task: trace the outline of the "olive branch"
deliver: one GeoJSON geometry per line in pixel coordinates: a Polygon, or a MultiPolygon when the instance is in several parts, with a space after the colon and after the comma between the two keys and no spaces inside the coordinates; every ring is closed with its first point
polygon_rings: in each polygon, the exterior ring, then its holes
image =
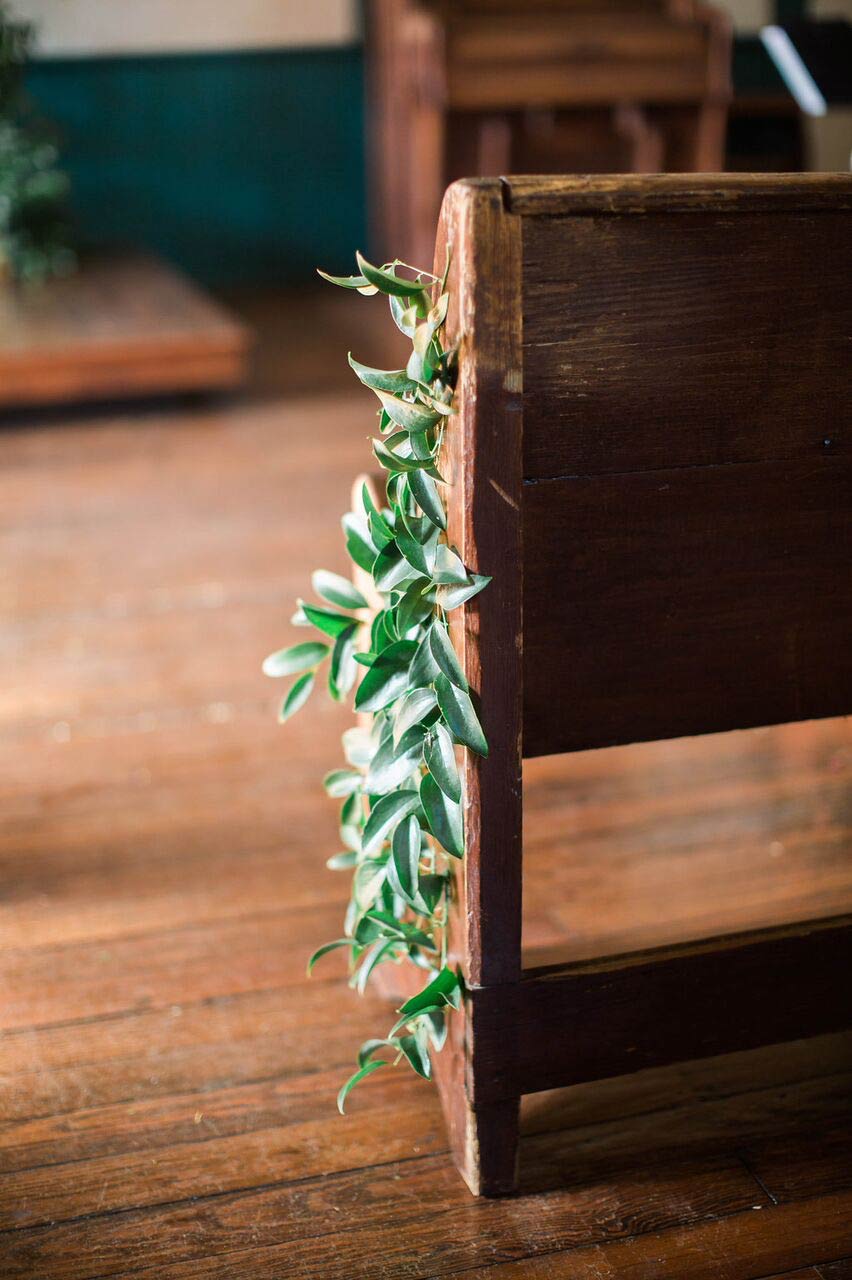
{"type": "Polygon", "coordinates": [[[322,636],[278,651],[264,660],[263,671],[272,677],[296,676],[282,703],[279,719],[284,722],[308,701],[323,663],[331,697],[340,702],[357,686],[353,706],[363,722],[342,734],[346,767],[333,770],[323,779],[327,794],[342,801],[339,836],[345,849],[327,860],[329,868],[352,872],[352,889],[342,937],[320,947],[308,961],[308,973],[322,956],[341,947],[349,950],[350,985],[362,994],[379,964],[410,962],[425,973],[425,986],[398,1009],[398,1019],[385,1037],[367,1040],[358,1053],[358,1068],[338,1092],[340,1112],[352,1087],[382,1066],[406,1060],[421,1077],[431,1078],[430,1048],[439,1051],[447,1038],[447,1014],[462,1003],[461,975],[447,963],[447,920],[453,888],[453,862],[464,856],[463,797],[456,748],[487,755],[488,747],[462,668],[448,636],[447,615],[482,590],[491,578],[469,572],[449,540],[439,464],[445,430],[451,425],[458,355],[443,342],[448,303],[447,280],[396,261],[375,267],[356,253],[358,275],[323,279],[366,296],[387,295],[394,323],[413,343],[405,369],[378,370],[348,359],[359,381],[377,395],[379,436],[373,440],[373,455],[387,474],[384,502],[364,483],[353,509],[341,519],[347,551],[355,569],[356,582],[325,570],[314,572],[311,585],[322,604],[299,600],[293,624],[313,628],[322,636]]]}

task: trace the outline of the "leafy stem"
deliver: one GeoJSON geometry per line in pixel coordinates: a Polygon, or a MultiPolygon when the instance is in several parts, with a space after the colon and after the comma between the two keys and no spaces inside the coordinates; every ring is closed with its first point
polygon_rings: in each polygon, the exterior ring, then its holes
{"type": "Polygon", "coordinates": [[[461,665],[450,641],[447,615],[485,588],[490,578],[470,572],[449,540],[440,461],[446,429],[451,429],[457,353],[444,344],[447,270],[441,278],[398,261],[375,266],[357,253],[357,276],[323,278],[366,296],[386,295],[394,323],[413,343],[405,369],[375,370],[348,357],[357,378],[379,398],[373,453],[387,475],[381,498],[366,483],[342,524],[355,581],[318,569],[311,580],[318,602],[299,601],[293,624],[314,629],[320,637],[292,645],[267,657],[263,670],[271,677],[295,676],[278,715],[283,722],[308,702],[322,668],[335,701],[353,695],[360,722],[342,735],[345,765],[325,775],[326,793],[341,801],[339,835],[344,849],[327,860],[331,869],[349,871],[353,881],[342,937],[321,947],[310,958],[307,970],[333,949],[348,950],[351,986],[362,992],[380,964],[409,962],[425,975],[423,989],[400,1006],[398,1019],[386,1037],[367,1041],[358,1053],[358,1068],[340,1090],[337,1103],[342,1112],[351,1089],[382,1066],[405,1060],[420,1076],[431,1078],[431,1057],[446,1041],[448,1015],[462,1000],[461,975],[449,965],[448,921],[453,890],[453,865],[464,856],[463,785],[458,759],[464,749],[486,755],[489,748],[461,665]]]}

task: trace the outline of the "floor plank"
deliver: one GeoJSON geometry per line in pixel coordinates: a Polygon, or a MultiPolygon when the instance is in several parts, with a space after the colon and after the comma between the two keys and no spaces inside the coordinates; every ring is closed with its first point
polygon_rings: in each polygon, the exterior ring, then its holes
{"type": "MultiPolygon", "coordinates": [[[[112,1277],[368,1280],[443,1276],[658,1280],[845,1280],[850,1255],[852,1036],[835,1035],[525,1098],[522,1113],[522,1192],[512,1201],[473,1201],[450,1166],[437,1098],[428,1085],[398,1072],[372,1082],[341,1121],[333,1100],[362,1038],[386,1030],[392,1014],[378,996],[352,997],[339,955],[305,978],[306,954],[339,931],[346,886],[323,866],[337,844],[335,813],[317,783],[337,759],[348,712],[316,699],[314,716],[280,730],[274,719],[279,690],[259,673],[263,654],[288,640],[291,606],[315,564],[344,568],[337,518],[364,457],[373,411],[369,397],[350,386],[340,350],[380,365],[387,330],[369,306],[325,295],[243,301],[261,337],[254,381],[240,400],[16,415],[0,432],[0,662],[13,674],[0,693],[0,1276],[30,1280],[112,1277]]],[[[524,939],[528,949],[586,954],[771,914],[839,910],[849,892],[850,725],[835,721],[532,762],[525,779],[529,870],[524,939]]]]}

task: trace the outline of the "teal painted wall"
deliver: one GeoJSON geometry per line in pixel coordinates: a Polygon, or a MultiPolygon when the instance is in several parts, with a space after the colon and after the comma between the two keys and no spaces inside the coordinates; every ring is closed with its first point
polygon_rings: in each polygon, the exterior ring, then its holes
{"type": "MultiPolygon", "coordinates": [[[[335,273],[349,272],[354,248],[366,245],[363,85],[363,56],[359,46],[343,48],[40,61],[29,71],[28,86],[39,107],[60,128],[65,163],[73,182],[73,204],[79,229],[89,241],[140,245],[156,250],[211,285],[298,283],[310,279],[318,263],[335,273]]],[[[757,37],[737,40],[734,62],[735,81],[742,92],[780,88],[780,81],[757,37]]]]}
{"type": "Polygon", "coordinates": [[[293,282],[307,280],[318,263],[333,271],[348,271],[354,249],[366,241],[362,54],[359,48],[41,61],[30,69],[27,86],[40,111],[59,127],[64,162],[73,182],[73,208],[79,228],[88,241],[139,245],[158,251],[210,285],[293,282]]]}

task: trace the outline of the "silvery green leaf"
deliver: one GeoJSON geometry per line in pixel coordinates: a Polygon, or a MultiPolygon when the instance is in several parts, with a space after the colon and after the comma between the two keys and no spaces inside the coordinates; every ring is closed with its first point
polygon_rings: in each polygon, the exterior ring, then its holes
{"type": "Polygon", "coordinates": [[[426,1079],[431,1079],[431,1063],[427,1049],[416,1036],[412,1035],[401,1036],[398,1042],[401,1050],[408,1061],[417,1074],[426,1079]]]}
{"type": "Polygon", "coordinates": [[[326,867],[331,870],[340,870],[351,869],[356,865],[357,859],[357,853],[352,850],[348,850],[338,853],[327,859],[326,863],[326,867]]]}
{"type": "Polygon", "coordinates": [[[395,542],[389,544],[382,549],[374,562],[372,573],[376,589],[384,593],[389,592],[408,579],[412,572],[412,566],[400,553],[395,542]]]}
{"type": "MultiPolygon", "coordinates": [[[[386,861],[367,859],[356,867],[352,885],[353,897],[361,910],[366,910],[371,907],[384,881],[386,873],[386,861]]],[[[361,942],[369,940],[356,934],[356,939],[361,942]]]]}
{"type": "Polygon", "coordinates": [[[386,391],[378,390],[377,394],[385,410],[393,421],[406,432],[421,433],[429,429],[439,421],[439,413],[426,405],[402,399],[386,391]]]}
{"type": "Polygon", "coordinates": [[[355,513],[348,513],[342,517],[342,524],[346,540],[347,553],[356,565],[369,573],[379,549],[375,546],[370,533],[366,517],[355,513]]]}
{"type": "Polygon", "coordinates": [[[449,728],[456,740],[482,756],[487,756],[489,747],[468,693],[452,684],[442,672],[434,682],[441,712],[449,728]]]}
{"type": "Polygon", "coordinates": [[[348,360],[351,367],[363,385],[376,392],[382,391],[397,395],[407,392],[413,393],[417,388],[417,383],[408,377],[404,370],[385,370],[375,369],[361,364],[349,353],[348,360]]]}
{"type": "Polygon", "coordinates": [[[408,679],[409,687],[414,688],[432,684],[441,673],[433,655],[431,643],[431,627],[418,645],[409,670],[408,679]]]}
{"type": "Polygon", "coordinates": [[[430,465],[428,461],[411,457],[406,457],[388,448],[383,441],[374,439],[372,443],[374,455],[382,467],[394,473],[404,472],[409,473],[422,473],[422,467],[430,465]]]}
{"type": "Polygon", "coordinates": [[[458,770],[452,737],[444,724],[439,721],[433,727],[424,747],[424,757],[427,768],[443,792],[455,803],[461,803],[461,781],[458,770]]]}
{"type": "Polygon", "coordinates": [[[308,961],[307,966],[307,973],[310,977],[314,966],[323,956],[333,951],[342,947],[352,947],[353,943],[351,938],[342,938],[323,945],[313,952],[308,961]]]}
{"type": "Polygon", "coordinates": [[[357,671],[355,660],[355,627],[350,630],[342,632],[335,640],[330,667],[330,677],[340,695],[346,695],[351,689],[356,679],[357,671]]]}
{"type": "Polygon", "coordinates": [[[424,731],[420,725],[413,725],[396,743],[390,734],[373,758],[364,785],[365,792],[374,796],[383,795],[395,789],[411,777],[414,772],[419,769],[422,759],[424,731]]]}
{"type": "Polygon", "coordinates": [[[439,668],[448,679],[460,689],[467,691],[469,686],[458,658],[452,645],[445,627],[437,622],[430,631],[430,639],[433,656],[439,668]]]}
{"type": "Polygon", "coordinates": [[[468,583],[448,586],[439,586],[437,593],[437,601],[441,608],[447,612],[459,606],[472,598],[491,582],[491,576],[471,574],[468,583]]]}
{"type": "Polygon", "coordinates": [[[330,603],[344,609],[358,609],[368,607],[368,603],[361,592],[347,579],[337,574],[324,570],[316,570],[312,576],[312,585],[317,594],[330,603]]]}
{"type": "Polygon", "coordinates": [[[263,662],[262,669],[267,676],[279,677],[300,672],[317,665],[329,653],[329,646],[321,642],[312,642],[308,641],[276,652],[268,656],[263,662]]]}
{"type": "Polygon", "coordinates": [[[403,299],[391,295],[389,299],[391,313],[397,328],[406,336],[410,338],[414,335],[417,322],[417,308],[403,299]]]}
{"type": "Polygon", "coordinates": [[[327,794],[334,798],[344,798],[357,791],[363,780],[361,775],[358,771],[338,769],[327,773],[323,780],[323,785],[327,794]]]}
{"type": "Polygon", "coordinates": [[[313,672],[309,672],[297,679],[290,689],[283,702],[279,712],[278,719],[279,723],[284,723],[306,702],[313,688],[315,677],[313,672]]]}
{"type": "MultiPolygon", "coordinates": [[[[423,592],[426,582],[423,577],[418,577],[406,587],[405,591],[398,601],[395,610],[396,625],[401,638],[408,638],[408,633],[412,628],[417,627],[427,619],[433,613],[433,604],[423,596],[423,592]]],[[[416,635],[410,638],[418,639],[416,635]]]]}
{"type": "Polygon", "coordinates": [[[443,584],[467,584],[469,580],[468,572],[457,553],[448,546],[442,543],[437,549],[433,578],[436,583],[443,584]]]}
{"type": "Polygon", "coordinates": [[[409,475],[409,483],[412,494],[426,517],[436,526],[442,530],[446,528],[446,514],[434,480],[422,470],[413,469],[409,475]]]}
{"type": "Polygon", "coordinates": [[[459,858],[463,857],[464,851],[463,829],[461,809],[460,805],[451,800],[440,788],[431,774],[426,773],[421,780],[420,789],[421,804],[431,833],[448,853],[459,858]]]}
{"type": "Polygon", "coordinates": [[[337,1102],[338,1110],[342,1116],[345,1112],[345,1104],[349,1094],[356,1085],[376,1070],[386,1064],[385,1059],[372,1059],[357,1071],[345,1082],[338,1093],[337,1102]]]}
{"type": "Polygon", "coordinates": [[[355,768],[363,768],[369,765],[372,754],[372,748],[368,731],[360,726],[353,726],[342,734],[342,743],[347,762],[355,768]]]}
{"type": "Polygon", "coordinates": [[[397,529],[395,536],[398,548],[410,565],[418,572],[431,579],[434,573],[438,545],[439,530],[424,518],[424,522],[430,531],[425,540],[421,541],[413,537],[405,520],[402,527],[397,529]]]}
{"type": "Polygon", "coordinates": [[[373,285],[362,275],[346,277],[339,277],[331,275],[317,268],[317,274],[327,281],[343,288],[357,291],[366,296],[372,296],[379,292],[377,287],[373,285]]]}
{"type": "Polygon", "coordinates": [[[375,943],[358,968],[354,984],[359,994],[363,995],[370,976],[377,965],[393,954],[400,944],[397,940],[392,939],[375,943]]]}
{"type": "Polygon", "coordinates": [[[363,277],[367,280],[368,284],[375,286],[379,291],[391,296],[411,298],[424,295],[424,284],[419,281],[413,281],[397,276],[395,271],[377,267],[367,261],[360,252],[356,252],[356,262],[363,277]]]}
{"type": "Polygon", "coordinates": [[[363,835],[362,846],[365,853],[369,853],[380,847],[385,840],[389,838],[401,820],[419,809],[420,803],[418,792],[414,790],[398,790],[380,798],[373,808],[367,821],[363,835]]]}
{"type": "Polygon", "coordinates": [[[394,739],[399,742],[410,729],[421,722],[437,704],[437,698],[433,689],[429,688],[419,687],[410,690],[400,702],[396,710],[393,732],[394,739]]]}
{"type": "Polygon", "coordinates": [[[394,832],[391,858],[389,862],[389,876],[392,868],[400,895],[411,905],[415,905],[418,888],[419,863],[421,852],[421,829],[417,818],[411,815],[401,822],[394,832]]]}

